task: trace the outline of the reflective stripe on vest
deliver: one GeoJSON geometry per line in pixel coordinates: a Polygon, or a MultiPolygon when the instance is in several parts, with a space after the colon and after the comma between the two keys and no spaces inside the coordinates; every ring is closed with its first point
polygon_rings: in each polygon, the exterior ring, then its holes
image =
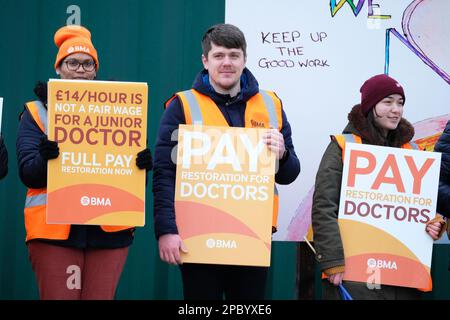
{"type": "MultiPolygon", "coordinates": [[[[70,231],[70,225],[62,224],[47,224],[46,222],[47,188],[37,189],[33,189],[29,188],[27,193],[24,210],[26,234],[26,241],[38,238],[44,239],[63,240],[68,239],[70,231]]],[[[47,110],[41,101],[27,102],[25,106],[40,129],[43,133],[47,134],[48,127],[47,118],[47,110]]],[[[128,229],[131,227],[113,226],[101,226],[102,229],[107,232],[114,232],[128,229]]]]}
{"type": "Polygon", "coordinates": [[[406,149],[419,150],[420,150],[420,147],[414,142],[411,142],[407,143],[403,145],[402,144],[402,148],[406,149]]]}
{"type": "Polygon", "coordinates": [[[262,95],[265,105],[266,108],[269,114],[269,120],[270,126],[274,128],[278,128],[278,122],[277,115],[274,102],[273,100],[265,90],[261,90],[260,93],[262,95]]]}
{"type": "MultiPolygon", "coordinates": [[[[340,135],[335,135],[330,137],[333,139],[333,137],[338,144],[342,151],[342,158],[344,161],[345,148],[345,144],[348,143],[357,143],[361,144],[362,143],[362,139],[358,136],[353,134],[344,134],[340,135]]],[[[406,149],[416,150],[420,150],[419,146],[417,144],[413,142],[409,142],[402,145],[401,148],[406,149]]]]}
{"type": "Polygon", "coordinates": [[[180,93],[186,100],[187,105],[191,106],[190,107],[189,109],[190,115],[189,123],[197,125],[202,125],[203,123],[203,119],[199,103],[196,97],[195,96],[193,91],[189,90],[185,91],[180,93]]]}
{"type": "MultiPolygon", "coordinates": [[[[209,97],[200,93],[193,89],[176,93],[180,99],[185,116],[186,124],[210,125],[223,126],[229,126],[226,120],[213,100],[209,97]]],[[[260,90],[260,93],[252,97],[247,103],[246,115],[245,116],[245,127],[252,127],[267,128],[272,127],[281,130],[282,125],[281,104],[280,100],[271,91],[260,90]],[[253,119],[252,116],[257,116],[262,118],[253,119]],[[250,109],[250,113],[247,112],[250,109]]],[[[172,97],[166,104],[166,108],[172,100],[172,97]]]]}
{"type": "Polygon", "coordinates": [[[41,101],[36,100],[31,102],[26,103],[26,107],[41,130],[43,132],[47,135],[48,129],[47,114],[47,110],[41,101]]]}
{"type": "Polygon", "coordinates": [[[46,205],[47,203],[47,196],[46,194],[42,194],[40,195],[32,196],[28,196],[26,197],[25,208],[27,208],[35,206],[46,205]]]}
{"type": "Polygon", "coordinates": [[[345,145],[347,142],[352,143],[362,143],[362,139],[359,136],[351,134],[341,134],[343,135],[339,135],[331,136],[332,140],[334,136],[334,138],[338,144],[342,151],[342,158],[344,161],[345,149],[345,145]]]}
{"type": "MultiPolygon", "coordinates": [[[[208,125],[221,126],[230,126],[214,101],[209,97],[193,89],[182,92],[178,92],[174,97],[178,96],[181,102],[185,116],[186,124],[208,125]]],[[[281,102],[272,91],[259,90],[261,91],[248,100],[246,105],[245,120],[245,127],[269,128],[272,127],[281,130],[282,124],[281,102]]],[[[275,232],[277,227],[278,213],[278,206],[279,200],[276,185],[274,185],[274,201],[273,208],[272,231],[275,232]]],[[[166,102],[166,108],[173,99],[173,97],[166,102]]]]}

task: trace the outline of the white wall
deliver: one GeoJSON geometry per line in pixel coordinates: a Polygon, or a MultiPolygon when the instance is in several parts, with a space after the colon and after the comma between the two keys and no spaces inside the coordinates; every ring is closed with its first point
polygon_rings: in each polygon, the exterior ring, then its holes
{"type": "MultiPolygon", "coordinates": [[[[384,72],[386,28],[394,28],[402,34],[402,18],[407,7],[414,8],[408,26],[416,43],[416,50],[422,50],[425,55],[434,60],[435,64],[449,75],[450,27],[448,16],[450,12],[450,1],[446,0],[382,0],[366,1],[357,16],[353,13],[348,0],[333,18],[331,14],[331,0],[280,0],[276,1],[262,0],[226,0],[226,22],[236,25],[245,33],[248,44],[248,55],[247,66],[257,78],[261,88],[274,90],[280,97],[293,130],[293,141],[302,166],[302,172],[295,182],[288,186],[280,186],[280,210],[279,232],[275,235],[274,240],[302,240],[310,219],[310,199],[307,195],[313,187],[318,166],[331,134],[340,133],[347,123],[347,115],[353,105],[359,102],[360,97],[359,88],[366,79],[373,75],[384,72]],[[279,61],[286,60],[294,61],[294,67],[263,68],[259,64],[262,58],[279,61]],[[325,62],[327,66],[299,67],[299,62],[316,59],[325,62]],[[391,15],[391,19],[378,19],[368,18],[370,1],[375,14],[391,15]],[[325,37],[319,42],[312,41],[311,35],[316,39],[318,33],[325,37]],[[286,50],[278,47],[286,47],[296,52],[289,55],[286,50]],[[305,205],[299,208],[303,200],[305,205]],[[263,35],[268,35],[263,42],[263,35]]],[[[422,126],[421,134],[430,135],[442,130],[449,116],[447,106],[450,100],[449,84],[395,37],[391,34],[389,75],[395,78],[404,86],[406,97],[404,117],[413,123],[428,119],[422,126]]]]}

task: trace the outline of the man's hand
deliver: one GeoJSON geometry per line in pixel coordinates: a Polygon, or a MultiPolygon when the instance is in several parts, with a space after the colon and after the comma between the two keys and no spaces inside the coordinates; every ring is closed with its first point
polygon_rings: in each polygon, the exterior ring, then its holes
{"type": "Polygon", "coordinates": [[[166,234],[159,237],[158,241],[160,258],[167,263],[175,265],[182,264],[180,254],[180,250],[185,253],[188,252],[181,238],[178,234],[166,234]]]}
{"type": "Polygon", "coordinates": [[[443,227],[443,224],[440,223],[442,222],[436,221],[428,224],[427,224],[425,229],[428,235],[434,240],[438,240],[440,236],[442,227],[443,227]]]}
{"type": "Polygon", "coordinates": [[[277,130],[273,128],[271,128],[263,137],[264,142],[266,143],[268,147],[271,151],[275,152],[276,157],[278,160],[282,159],[284,155],[286,150],[285,147],[284,138],[282,134],[277,130]]]}

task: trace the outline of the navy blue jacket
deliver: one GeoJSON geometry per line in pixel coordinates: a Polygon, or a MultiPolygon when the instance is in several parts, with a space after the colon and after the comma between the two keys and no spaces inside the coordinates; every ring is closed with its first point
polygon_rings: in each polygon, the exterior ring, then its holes
{"type": "MultiPolygon", "coordinates": [[[[184,112],[179,99],[175,98],[170,102],[161,119],[156,143],[153,181],[155,234],[157,238],[165,234],[178,234],[175,217],[174,203],[176,172],[176,166],[171,159],[171,154],[178,141],[171,141],[172,132],[177,129],[180,124],[185,124],[184,112]]],[[[230,126],[237,127],[244,127],[246,102],[253,96],[259,92],[259,86],[257,81],[248,69],[244,69],[241,79],[241,90],[239,94],[231,99],[230,95],[218,94],[210,84],[206,69],[199,73],[194,81],[193,88],[211,98],[217,105],[230,126]]],[[[287,152],[285,157],[279,162],[279,170],[274,178],[278,184],[288,184],[294,181],[300,172],[300,163],[295,153],[291,135],[291,128],[284,111],[282,111],[282,121],[283,125],[281,131],[283,135],[287,152]]]]}
{"type": "Polygon", "coordinates": [[[0,179],[4,178],[7,175],[8,171],[8,155],[7,150],[2,137],[0,135],[0,179]]]}
{"type": "Polygon", "coordinates": [[[450,217],[450,121],[448,121],[442,135],[441,136],[435,146],[434,151],[442,153],[440,174],[438,194],[437,208],[437,212],[447,217],[450,217]]]}
{"type": "MultiPolygon", "coordinates": [[[[45,135],[38,126],[26,108],[21,114],[16,143],[16,147],[18,163],[19,176],[24,185],[30,188],[37,189],[47,187],[47,161],[42,158],[39,152],[39,146],[41,138],[45,135]]],[[[131,229],[115,232],[104,232],[99,226],[77,225],[72,225],[70,231],[68,240],[54,240],[40,239],[40,241],[67,247],[84,248],[117,248],[126,247],[132,244],[133,238],[133,230],[131,229]]],[[[46,95],[47,89],[47,85],[39,82],[34,92],[38,95],[40,101],[46,105],[47,101],[46,95]]]]}

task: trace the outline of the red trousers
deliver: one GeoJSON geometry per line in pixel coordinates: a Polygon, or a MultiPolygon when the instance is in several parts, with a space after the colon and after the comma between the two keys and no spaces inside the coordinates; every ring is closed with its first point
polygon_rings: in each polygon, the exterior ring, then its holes
{"type": "Polygon", "coordinates": [[[115,249],[78,249],[58,246],[37,241],[32,241],[28,243],[29,258],[38,283],[40,299],[45,300],[51,299],[66,300],[110,300],[114,299],[116,288],[125,263],[128,252],[128,247],[115,249]]]}

